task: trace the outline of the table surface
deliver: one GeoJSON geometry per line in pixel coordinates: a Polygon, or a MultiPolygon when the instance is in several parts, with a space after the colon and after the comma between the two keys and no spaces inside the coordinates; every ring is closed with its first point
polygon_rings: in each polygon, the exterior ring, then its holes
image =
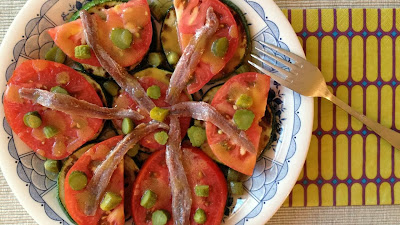
{"type": "MultiPolygon", "coordinates": [[[[312,207],[290,208],[281,208],[267,224],[379,224],[400,224],[400,205],[389,205],[387,206],[356,206],[334,207],[312,207]]],[[[278,5],[282,8],[342,8],[349,7],[364,8],[369,7],[392,8],[400,8],[400,1],[396,0],[324,0],[275,0],[278,5]]],[[[37,224],[28,214],[15,197],[4,178],[0,170],[0,224],[5,224],[9,225],[14,224],[37,224]]],[[[8,28],[15,17],[27,0],[0,0],[0,6],[6,10],[0,11],[0,42],[1,42],[8,28]]]]}

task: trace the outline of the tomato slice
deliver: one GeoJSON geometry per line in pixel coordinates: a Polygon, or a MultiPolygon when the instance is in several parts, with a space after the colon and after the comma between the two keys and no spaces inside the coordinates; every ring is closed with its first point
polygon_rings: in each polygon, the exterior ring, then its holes
{"type": "Polygon", "coordinates": [[[77,162],[72,166],[67,175],[64,183],[66,208],[71,217],[76,223],[81,225],[94,224],[109,224],[122,225],[125,223],[124,210],[124,167],[123,160],[117,167],[112,176],[108,186],[105,192],[112,192],[118,194],[122,197],[122,202],[111,211],[104,211],[99,207],[94,216],[86,216],[81,209],[84,207],[84,202],[80,201],[80,200],[85,193],[85,189],[77,191],[73,190],[69,184],[69,177],[73,171],[80,171],[86,174],[89,183],[93,175],[93,173],[99,163],[104,160],[109,152],[122,138],[122,136],[116,136],[93,146],[79,158],[77,162]]]}
{"type": "MultiPolygon", "coordinates": [[[[191,147],[183,147],[183,163],[192,193],[192,205],[190,223],[196,224],[193,219],[193,215],[198,208],[202,209],[206,212],[207,220],[205,224],[214,225],[218,225],[221,223],[227,198],[227,186],[226,181],[219,167],[204,153],[200,149],[191,147]],[[194,187],[197,185],[209,185],[209,197],[199,197],[194,194],[194,187]]],[[[135,224],[139,225],[146,224],[151,224],[151,216],[152,212],[162,209],[172,213],[171,209],[172,199],[169,184],[169,175],[165,160],[165,150],[154,152],[151,156],[145,163],[139,173],[135,181],[133,192],[132,204],[134,220],[135,224]],[[152,208],[148,209],[140,206],[141,197],[148,188],[157,194],[157,202],[152,208]]],[[[171,218],[167,224],[173,224],[171,218]]]]}
{"type": "Polygon", "coordinates": [[[239,40],[238,28],[234,18],[228,7],[218,0],[191,0],[187,1],[174,1],[177,16],[179,36],[181,49],[184,49],[187,45],[191,37],[195,34],[196,30],[204,26],[206,18],[206,12],[209,7],[212,7],[218,18],[220,23],[220,27],[210,40],[208,42],[199,64],[194,74],[194,78],[188,86],[186,90],[191,94],[201,89],[213,76],[217,74],[223,69],[225,65],[234,55],[238,46],[239,40]],[[226,37],[229,43],[229,47],[227,52],[224,57],[216,57],[211,51],[212,44],[216,39],[226,37]]]}
{"type": "MultiPolygon", "coordinates": [[[[253,144],[256,150],[258,149],[262,128],[258,125],[265,112],[270,84],[270,79],[268,76],[252,72],[237,75],[228,80],[216,93],[211,103],[220,113],[230,119],[232,119],[235,112],[235,101],[243,94],[250,96],[253,100],[253,104],[247,109],[253,112],[255,116],[252,124],[249,129],[245,131],[248,138],[253,144]]],[[[241,150],[241,147],[232,143],[225,134],[219,134],[217,127],[210,123],[206,123],[206,132],[208,143],[216,157],[223,163],[235,170],[247,175],[251,175],[255,166],[257,155],[241,150]]]]}
{"type": "MultiPolygon", "coordinates": [[[[167,91],[169,82],[166,76],[169,72],[161,70],[155,68],[151,68],[139,72],[135,74],[144,90],[154,85],[160,87],[161,95],[159,99],[152,99],[156,106],[161,107],[166,107],[171,106],[165,102],[166,91],[167,91]]],[[[122,92],[121,94],[114,99],[113,106],[115,108],[130,108],[136,110],[140,109],[138,105],[126,92],[122,92]]],[[[154,133],[161,131],[161,128],[151,133],[142,139],[138,142],[143,146],[151,150],[158,150],[166,147],[157,143],[154,138],[154,133]]],[[[186,132],[190,125],[191,118],[185,117],[180,118],[181,134],[182,139],[186,134],[186,132]]],[[[146,123],[152,121],[148,113],[142,111],[141,113],[145,118],[139,121],[134,121],[135,124],[146,123]]],[[[113,120],[115,127],[119,130],[121,130],[122,124],[122,120],[113,120]]],[[[190,100],[186,94],[182,93],[178,102],[181,102],[190,100]]],[[[168,118],[165,122],[168,124],[169,123],[168,118]]]]}
{"type": "Polygon", "coordinates": [[[30,60],[22,63],[14,72],[8,83],[4,98],[4,107],[6,119],[14,132],[18,135],[21,140],[37,153],[47,158],[54,159],[61,159],[65,158],[86,142],[92,139],[102,127],[103,120],[83,117],[78,115],[69,115],[59,111],[49,109],[19,97],[18,90],[23,87],[30,88],[39,88],[49,90],[55,86],[60,86],[68,91],[71,96],[103,107],[102,101],[95,90],[85,78],[73,69],[62,64],[43,60],[30,60]],[[25,113],[36,111],[40,114],[42,121],[41,127],[36,128],[31,128],[25,125],[23,119],[25,113]],[[58,132],[53,138],[46,138],[43,132],[43,128],[49,125],[56,127],[58,132]]]}
{"type": "MultiPolygon", "coordinates": [[[[150,10],[146,0],[132,0],[127,3],[121,4],[109,9],[105,10],[106,19],[104,20],[96,15],[97,27],[99,34],[99,42],[104,48],[121,66],[126,67],[139,63],[142,59],[148,50],[152,39],[152,27],[150,10]],[[133,35],[133,41],[130,47],[124,50],[117,47],[113,44],[110,38],[110,35],[113,28],[121,28],[128,29],[133,35]]],[[[69,57],[78,62],[95,66],[101,66],[92,50],[90,59],[79,59],[75,57],[75,47],[85,43],[82,24],[80,19],[51,29],[48,31],[57,46],[61,48],[69,57]]]]}

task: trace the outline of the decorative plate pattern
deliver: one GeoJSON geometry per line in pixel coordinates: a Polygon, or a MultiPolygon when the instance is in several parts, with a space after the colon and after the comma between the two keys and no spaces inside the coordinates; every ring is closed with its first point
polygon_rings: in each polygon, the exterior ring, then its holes
{"type": "MultiPolygon", "coordinates": [[[[258,159],[253,176],[248,178],[245,182],[246,194],[235,199],[230,198],[228,203],[226,216],[224,220],[224,224],[261,224],[266,222],[282,204],[295,182],[306,157],[311,133],[313,106],[313,101],[281,86],[277,82],[272,82],[269,99],[272,103],[278,123],[277,141],[272,144],[272,148],[268,150],[258,159]]],[[[0,135],[5,151],[1,152],[0,163],[4,174],[14,192],[23,205],[35,220],[41,224],[73,224],[68,218],[60,207],[57,200],[56,174],[46,173],[43,164],[45,159],[33,152],[13,134],[6,120],[3,119],[3,130],[0,135]]],[[[11,55],[2,58],[0,68],[5,76],[0,82],[4,85],[0,92],[4,94],[6,83],[17,66],[25,60],[43,58],[48,49],[54,44],[46,31],[50,28],[63,23],[69,15],[79,9],[90,0],[77,1],[73,0],[60,1],[56,0],[30,0],[17,17],[10,30],[4,40],[1,49],[4,55],[11,55]]],[[[301,48],[295,35],[286,19],[272,0],[262,0],[248,1],[234,0],[233,2],[243,10],[248,21],[254,46],[262,47],[257,41],[262,40],[303,55],[301,48]]],[[[2,109],[0,116],[4,119],[4,113],[2,109]]],[[[132,224],[131,220],[126,224],[132,224]]]]}

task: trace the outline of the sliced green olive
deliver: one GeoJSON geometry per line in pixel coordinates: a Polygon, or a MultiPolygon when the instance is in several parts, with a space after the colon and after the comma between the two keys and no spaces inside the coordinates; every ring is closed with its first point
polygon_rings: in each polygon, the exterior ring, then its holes
{"type": "Polygon", "coordinates": [[[45,126],[43,129],[44,134],[46,138],[51,138],[55,136],[58,132],[58,129],[56,127],[52,126],[45,126]]]}
{"type": "Polygon", "coordinates": [[[211,47],[211,50],[214,55],[218,57],[224,57],[226,54],[228,50],[229,46],[229,42],[227,38],[225,36],[214,41],[211,47]]]}
{"type": "Polygon", "coordinates": [[[125,134],[127,134],[133,131],[134,127],[134,124],[132,119],[128,118],[124,118],[122,124],[122,132],[125,134]]]}
{"type": "Polygon", "coordinates": [[[56,46],[55,46],[52,48],[46,53],[45,58],[46,60],[53,61],[59,63],[64,63],[65,59],[66,59],[66,55],[61,49],[56,46]]]}
{"type": "Polygon", "coordinates": [[[157,53],[153,52],[154,53],[149,53],[148,60],[148,62],[151,66],[156,67],[157,67],[163,63],[164,59],[161,53],[157,53]]]}
{"type": "Polygon", "coordinates": [[[200,208],[198,208],[195,213],[194,216],[194,221],[199,224],[204,224],[206,222],[207,218],[206,214],[204,210],[200,208]]]}
{"type": "Polygon", "coordinates": [[[76,191],[78,191],[84,189],[87,185],[88,180],[86,175],[84,172],[80,171],[73,171],[69,176],[69,177],[68,181],[71,188],[72,189],[76,191]]]}
{"type": "Polygon", "coordinates": [[[113,192],[106,192],[103,199],[100,204],[100,208],[104,211],[108,211],[112,210],[120,204],[122,200],[122,198],[120,195],[113,192]]]}
{"type": "Polygon", "coordinates": [[[251,126],[253,122],[255,116],[253,112],[249,110],[243,109],[236,111],[233,117],[234,122],[238,128],[238,129],[243,130],[248,130],[251,126]]]}
{"type": "Polygon", "coordinates": [[[106,91],[112,96],[117,96],[119,92],[120,87],[113,81],[107,81],[103,83],[103,86],[106,91]]]}
{"type": "Polygon", "coordinates": [[[60,162],[56,160],[51,160],[49,159],[45,161],[44,166],[45,170],[50,171],[48,172],[58,173],[60,170],[60,162]]]}
{"type": "Polygon", "coordinates": [[[113,28],[110,35],[110,38],[114,45],[121,49],[126,49],[130,47],[133,41],[133,36],[131,32],[129,30],[125,29],[117,28],[113,28]]]}
{"type": "Polygon", "coordinates": [[[208,197],[209,195],[209,185],[196,185],[195,188],[195,192],[196,196],[201,197],[208,197]]]}
{"type": "Polygon", "coordinates": [[[159,121],[159,122],[163,122],[166,117],[168,116],[169,112],[169,111],[170,110],[157,107],[153,107],[155,108],[151,109],[150,114],[151,119],[159,121]]]}
{"type": "Polygon", "coordinates": [[[148,189],[148,190],[145,191],[141,199],[140,205],[145,208],[148,209],[152,208],[155,204],[157,200],[157,195],[152,191],[148,189]]]}
{"type": "Polygon", "coordinates": [[[179,55],[175,52],[169,52],[167,55],[167,60],[170,65],[176,65],[178,63],[179,59],[179,55]]]}
{"type": "Polygon", "coordinates": [[[28,127],[33,128],[37,128],[41,126],[42,122],[40,114],[36,111],[32,111],[25,114],[23,118],[24,124],[28,127]]]}
{"type": "Polygon", "coordinates": [[[76,46],[74,50],[75,52],[75,57],[79,59],[89,59],[91,56],[90,47],[87,45],[79,45],[81,46],[76,46]]]}
{"type": "Polygon", "coordinates": [[[156,85],[153,85],[149,87],[146,92],[147,92],[147,94],[150,98],[155,99],[159,99],[161,96],[161,91],[160,87],[156,85]]]}
{"type": "Polygon", "coordinates": [[[239,98],[236,101],[235,105],[241,108],[245,108],[246,109],[252,106],[253,104],[253,100],[251,96],[245,94],[241,94],[239,98]]]}
{"type": "Polygon", "coordinates": [[[200,147],[206,140],[206,134],[205,129],[200,127],[194,126],[193,126],[189,128],[187,132],[188,134],[189,139],[193,146],[198,147],[200,147]]]}
{"type": "Polygon", "coordinates": [[[159,131],[161,132],[158,132],[154,134],[154,139],[157,140],[155,141],[161,145],[165,145],[167,143],[169,136],[168,138],[168,134],[164,131],[159,131]]]}
{"type": "Polygon", "coordinates": [[[169,212],[165,210],[158,210],[152,213],[152,225],[163,225],[167,224],[168,221],[171,217],[169,212]]]}
{"type": "Polygon", "coordinates": [[[50,91],[54,93],[64,94],[69,95],[68,91],[65,89],[59,86],[55,86],[51,88],[50,91]]]}

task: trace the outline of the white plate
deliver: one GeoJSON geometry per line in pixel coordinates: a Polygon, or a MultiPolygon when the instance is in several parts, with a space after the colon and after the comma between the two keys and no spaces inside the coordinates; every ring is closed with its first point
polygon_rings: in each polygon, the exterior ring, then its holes
{"type": "MultiPolygon", "coordinates": [[[[236,199],[230,199],[224,220],[224,224],[263,224],[268,221],[284,201],[295,183],[304,163],[307,153],[311,136],[313,116],[313,99],[301,96],[272,81],[271,87],[273,91],[271,97],[279,114],[277,118],[279,125],[278,141],[274,143],[272,149],[266,151],[258,161],[253,176],[245,182],[246,194],[236,199]]],[[[0,151],[0,165],[4,175],[14,193],[31,216],[40,224],[67,224],[71,223],[61,209],[56,198],[56,183],[53,178],[46,175],[43,165],[44,160],[39,156],[33,153],[11,130],[4,118],[4,112],[0,109],[0,116],[3,120],[3,129],[0,129],[0,141],[3,151],[0,151]]],[[[88,0],[29,0],[20,12],[7,33],[1,46],[0,72],[1,76],[0,85],[0,92],[4,94],[6,83],[16,67],[25,60],[30,59],[44,58],[44,54],[53,44],[46,30],[63,23],[66,16],[82,6],[88,0]]],[[[280,10],[272,0],[256,0],[252,1],[232,0],[245,13],[250,27],[254,46],[259,44],[254,40],[262,40],[290,50],[298,55],[305,56],[295,34],[290,25],[280,10]]],[[[133,224],[130,220],[126,224],[133,224]]]]}

